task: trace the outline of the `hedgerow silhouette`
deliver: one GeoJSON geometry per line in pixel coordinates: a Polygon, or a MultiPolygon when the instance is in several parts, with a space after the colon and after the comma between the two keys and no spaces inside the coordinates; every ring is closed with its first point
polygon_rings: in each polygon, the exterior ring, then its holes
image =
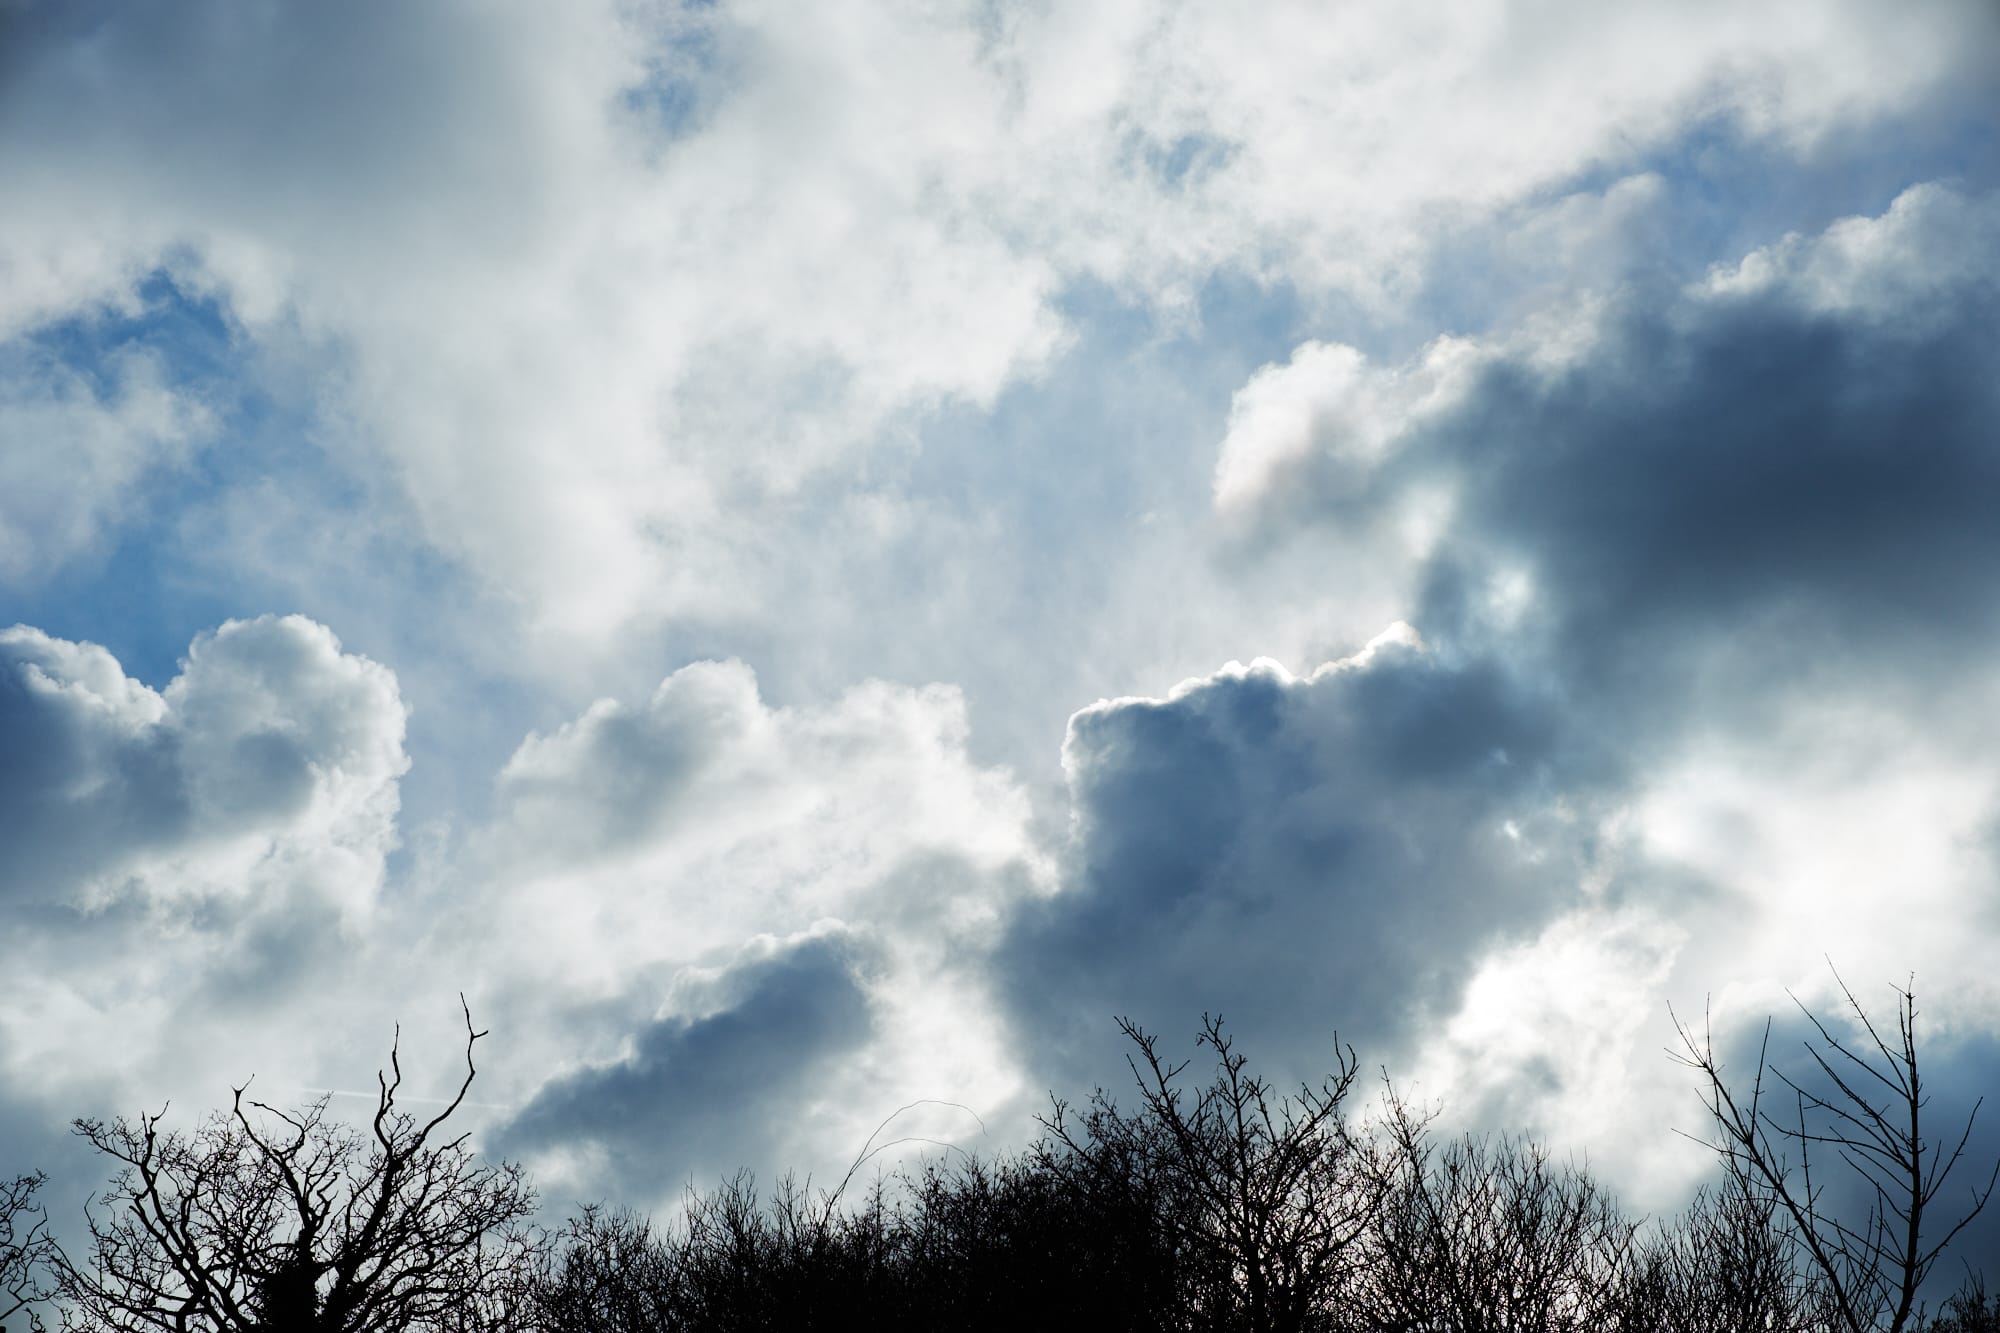
{"type": "Polygon", "coordinates": [[[1949,1208],[1942,1191],[1966,1157],[1976,1106],[1941,1135],[1928,1130],[1912,989],[1898,989],[1896,1036],[1885,1039],[1843,984],[1861,1042],[1841,1039],[1819,1018],[1797,1074],[1777,1070],[1766,1047],[1748,1084],[1731,1083],[1707,1036],[1682,1026],[1682,1061],[1699,1076],[1722,1177],[1675,1217],[1631,1217],[1583,1166],[1521,1136],[1440,1135],[1434,1114],[1386,1090],[1368,1115],[1352,1108],[1359,1062],[1341,1045],[1326,1079],[1282,1092],[1253,1072],[1219,1017],[1205,1018],[1196,1042],[1214,1061],[1205,1083],[1136,1024],[1122,1019],[1136,1101],[1100,1090],[1078,1105],[1053,1097],[1038,1140],[1015,1155],[936,1157],[879,1178],[857,1199],[783,1178],[766,1198],[746,1172],[689,1198],[664,1226],[629,1211],[592,1205],[552,1231],[533,1226],[534,1192],[518,1166],[484,1163],[445,1129],[475,1077],[471,1015],[459,1097],[427,1121],[396,1107],[402,1072],[394,1050],[366,1130],[331,1122],[324,1101],[287,1113],[244,1098],[190,1136],[163,1130],[159,1115],[77,1128],[121,1169],[87,1220],[88,1248],[74,1257],[53,1241],[37,1200],[38,1174],[0,1182],[0,1317],[56,1311],[65,1331],[185,1330],[189,1333],[677,1333],[681,1330],[1071,1328],[1241,1333],[2000,1333],[2000,1305],[1988,1297],[1976,1256],[1962,1256],[1965,1284],[1931,1313],[1924,1288],[1992,1194],[1999,1163],[1949,1208]],[[1873,1202],[1843,1213],[1828,1188],[1831,1171],[1853,1172],[1873,1202]],[[1770,1087],[1789,1091],[1789,1117],[1771,1104],[1770,1087]]]}

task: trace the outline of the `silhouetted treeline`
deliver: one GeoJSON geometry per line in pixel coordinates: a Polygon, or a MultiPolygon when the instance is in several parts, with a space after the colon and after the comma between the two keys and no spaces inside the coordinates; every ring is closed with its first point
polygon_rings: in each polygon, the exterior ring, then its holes
{"type": "Polygon", "coordinates": [[[2000,1333],[2000,1304],[1987,1298],[1976,1263],[1941,1310],[1925,1307],[1926,1284],[1992,1192],[1999,1163],[1952,1209],[1943,1199],[1969,1142],[1970,1120],[1920,1133],[1914,998],[1901,991],[1897,1032],[1886,1040],[1848,996],[1872,1046],[1849,1045],[1820,1024],[1808,1052],[1829,1083],[1770,1076],[1789,1096],[1768,1098],[1763,1062],[1747,1085],[1726,1082],[1706,1038],[1683,1028],[1686,1064],[1704,1077],[1721,1176],[1680,1215],[1647,1221],[1629,1214],[1582,1166],[1522,1137],[1441,1135],[1430,1115],[1386,1091],[1376,1111],[1355,1113],[1356,1056],[1342,1049],[1326,1079],[1281,1093],[1252,1072],[1218,1019],[1206,1021],[1198,1041],[1214,1061],[1204,1083],[1130,1022],[1132,1092],[1052,1104],[1037,1141],[1013,1156],[936,1158],[883,1178],[854,1198],[782,1181],[765,1197],[746,1173],[688,1201],[664,1222],[598,1206],[551,1230],[537,1224],[534,1192],[518,1166],[482,1163],[445,1125],[470,1089],[477,1033],[468,1014],[464,1081],[444,1112],[420,1119],[396,1104],[402,1073],[393,1051],[372,1120],[353,1127],[327,1117],[325,1101],[288,1113],[244,1098],[188,1135],[163,1129],[159,1117],[78,1124],[78,1133],[120,1165],[73,1252],[57,1244],[35,1199],[40,1175],[0,1182],[0,1312],[39,1327],[50,1309],[67,1331],[177,1330],[201,1333],[730,1333],[737,1330],[1070,1328],[1241,1333],[2000,1333]],[[1843,1213],[1825,1183],[1841,1169],[1874,1188],[1873,1203],[1843,1213]]]}
{"type": "MultiPolygon", "coordinates": [[[[887,1329],[1380,1330],[1432,1333],[1514,1330],[1723,1333],[1833,1329],[1821,1292],[1787,1259],[1784,1237],[1740,1201],[1703,1197],[1684,1215],[1645,1229],[1609,1207],[1586,1176],[1515,1140],[1464,1140],[1450,1146],[1458,1176],[1438,1161],[1432,1191],[1467,1211],[1425,1223],[1429,1206],[1405,1198],[1396,1223],[1341,1280],[1302,1285],[1293,1305],[1253,1308],[1241,1273],[1219,1266],[1212,1248],[1175,1244],[1176,1224],[1158,1200],[1108,1216],[1091,1198],[1072,1195],[1030,1157],[923,1167],[903,1182],[905,1196],[891,1204],[884,1189],[856,1208],[825,1215],[784,1184],[766,1201],[743,1176],[689,1202],[687,1215],[661,1231],[633,1214],[592,1211],[566,1226],[549,1252],[532,1326],[555,1333],[850,1328],[861,1311],[868,1326],[887,1329]],[[1574,1236],[1577,1219],[1587,1234],[1580,1249],[1545,1243],[1574,1236]]],[[[1968,1294],[1942,1316],[1919,1326],[1937,1333],[2000,1332],[2000,1307],[1968,1294]]]]}
{"type": "Polygon", "coordinates": [[[1865,1251],[1830,1252],[1835,1274],[1824,1273],[1799,1222],[1752,1174],[1730,1169],[1678,1216],[1646,1223],[1626,1213],[1583,1167],[1521,1137],[1439,1137],[1427,1117],[1389,1095],[1381,1114],[1358,1121],[1346,1114],[1357,1066],[1350,1051],[1324,1083],[1281,1095],[1251,1073],[1217,1022],[1201,1034],[1217,1061],[1211,1082],[1191,1089],[1150,1036],[1130,1025],[1138,1100],[1127,1109],[1102,1092],[1080,1111],[1057,1101],[1038,1144],[1011,1158],[934,1161],[882,1183],[852,1208],[784,1182],[764,1201],[746,1175],[690,1199],[682,1216],[661,1230],[630,1214],[589,1211],[554,1239],[536,1287],[538,1325],[551,1333],[847,1328],[858,1314],[880,1329],[1074,1328],[1232,1333],[1809,1333],[1854,1328],[2000,1333],[2000,1304],[1988,1300],[1975,1272],[1940,1312],[1897,1311],[1898,1271],[1883,1269],[1885,1300],[1860,1308],[1865,1251]]]}

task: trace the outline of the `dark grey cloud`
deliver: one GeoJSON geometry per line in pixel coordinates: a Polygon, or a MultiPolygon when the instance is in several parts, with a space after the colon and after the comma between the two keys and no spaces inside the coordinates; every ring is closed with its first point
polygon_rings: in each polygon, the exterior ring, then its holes
{"type": "MultiPolygon", "coordinates": [[[[1500,972],[1479,1003],[1524,1022],[1569,1017],[1531,969],[1619,955],[1616,941],[1563,935],[1628,920],[1657,976],[1614,976],[1658,1008],[1708,987],[1792,980],[1820,949],[1862,953],[1855,966],[1930,969],[1948,979],[1938,1007],[1963,1029],[1991,1021],[1969,933],[1989,918],[1994,882],[1958,792],[1990,775],[1990,663],[2000,636],[2000,450],[2000,199],[1932,184],[1905,191],[1885,213],[1783,240],[1688,285],[1638,284],[1543,313],[1504,335],[1440,343],[1406,366],[1373,368],[1351,350],[1310,343],[1241,392],[1216,489],[1222,512],[1238,515],[1245,485],[1259,488],[1249,516],[1270,535],[1308,530],[1380,536],[1385,560],[1410,560],[1412,620],[1442,664],[1492,663],[1503,680],[1528,681],[1557,725],[1546,809],[1568,811],[1580,853],[1535,863],[1545,897],[1510,916],[1492,911],[1493,862],[1466,855],[1445,864],[1381,862],[1383,882],[1450,964],[1487,966],[1508,923],[1558,927],[1500,972]],[[1594,866],[1585,829],[1606,818],[1617,844],[1594,866]],[[1396,524],[1413,512],[1431,521],[1415,555],[1396,524]],[[1565,912],[1590,898],[1613,912],[1565,912]]],[[[1543,1035],[1543,1056],[1502,1041],[1513,1070],[1458,1082],[1518,1121],[1592,1122],[1592,1095],[1553,1078],[1563,1056],[1543,1035]]],[[[1244,1004],[1278,1008],[1301,996],[1299,946],[1214,915],[1201,928],[1243,937],[1244,1004]]],[[[1190,751],[1154,781],[1184,766],[1203,769],[1198,817],[1167,821],[1197,844],[1241,823],[1224,765],[1190,751]]],[[[1650,1087],[1648,1022],[1601,1017],[1594,1037],[1617,1056],[1573,1066],[1650,1087]]],[[[1961,1043],[1939,1050],[1939,1083],[1973,1089],[1993,1073],[1984,1049],[1961,1043]]],[[[1363,772],[1387,775],[1372,826],[1392,829],[1416,807],[1379,757],[1363,772]]],[[[1432,1048],[1492,1032],[1475,1012],[1430,1030],[1432,1048]]],[[[1084,844],[1117,846],[1091,824],[1087,794],[1078,801],[1084,844]]],[[[1394,929],[1363,917],[1375,948],[1394,952],[1394,929]]],[[[1457,796],[1475,822],[1516,816],[1457,796]]],[[[1283,754],[1301,726],[1287,721],[1265,745],[1283,754]]],[[[1440,729],[1456,741],[1480,733],[1477,720],[1440,729]]]]}
{"type": "Polygon", "coordinates": [[[1213,1008],[1296,1053],[1340,1028],[1382,1057],[1454,1005],[1479,961],[1587,901],[1647,904],[1671,917],[1728,890],[1630,846],[1608,849],[1603,825],[1697,726],[1755,730],[1775,702],[1865,694],[1872,706],[1922,708],[1939,684],[1977,677],[2000,630],[2000,449],[2000,205],[1932,186],[1907,193],[1886,215],[1785,242],[1691,288],[1644,288],[1486,344],[1444,346],[1419,366],[1378,373],[1350,353],[1316,349],[1260,379],[1258,393],[1285,412],[1243,417],[1243,450],[1273,449],[1262,522],[1368,530],[1421,494],[1450,496],[1439,537],[1415,567],[1413,620],[1430,648],[1380,647],[1365,661],[1296,681],[1274,669],[1225,673],[1160,700],[1121,700],[1077,715],[1067,744],[1076,832],[1064,891],[1021,912],[998,963],[1028,1044],[1104,1052],[1111,1013],[1183,1031],[1213,1008]],[[1286,421],[1312,434],[1308,452],[1282,460],[1286,421]]]}
{"type": "Polygon", "coordinates": [[[1467,581],[1496,560],[1525,559],[1552,605],[1561,662],[1587,680],[1616,686],[1620,672],[1641,669],[1649,685],[1682,665],[1687,651],[1719,632],[1761,633],[1764,665],[1798,665],[1825,651],[1862,657],[1886,651],[1906,663],[1913,648],[1954,654],[1990,640],[2000,609],[1986,574],[2000,550],[2000,455],[1992,448],[2000,413],[2000,347],[1992,335],[1997,308],[1989,292],[1928,338],[1889,337],[1759,300],[1720,312],[1694,329],[1635,312],[1590,364],[1547,384],[1503,366],[1490,373],[1442,449],[1470,480],[1460,536],[1432,570],[1421,614],[1426,625],[1463,623],[1467,581]]]}
{"type": "Polygon", "coordinates": [[[1076,716],[1066,748],[1077,828],[1066,889],[1023,910],[999,954],[1000,973],[1031,1050],[1086,1057],[1049,1066],[1056,1075],[1102,1076],[1113,1014],[1130,1015],[1155,1028],[1190,1032],[1204,1009],[1224,1012],[1259,1050],[1304,1074],[1326,1059],[1334,1029],[1381,1057],[1420,1019],[1451,1005],[1475,955],[1498,936],[1534,926],[1575,897],[1594,831],[1568,793],[1608,778],[1550,700],[1490,660],[1450,661],[1393,639],[1344,664],[1295,680],[1270,663],[1192,683],[1165,700],[1116,700],[1076,716]]]}
{"type": "Polygon", "coordinates": [[[692,1180],[698,1184],[757,1161],[778,1170],[793,1163],[764,1161],[774,1144],[797,1143],[809,1127],[795,1123],[801,1104],[828,1066],[867,1042],[873,1030],[870,1002],[859,975],[866,961],[862,944],[847,934],[822,932],[749,954],[715,982],[720,1007],[696,1017],[670,1013],[633,1033],[628,1057],[551,1081],[493,1138],[493,1147],[510,1155],[549,1150],[593,1156],[598,1162],[574,1173],[579,1184],[614,1191],[622,1200],[659,1199],[692,1180]]]}
{"type": "Polygon", "coordinates": [[[74,704],[45,672],[18,630],[8,632],[9,669],[0,679],[0,848],[0,879],[10,896],[43,896],[55,886],[67,887],[115,862],[127,847],[176,841],[185,835],[190,821],[189,803],[170,738],[149,730],[123,734],[102,725],[104,713],[74,704]]]}
{"type": "Polygon", "coordinates": [[[1810,679],[1919,690],[1983,657],[2000,631],[2000,598],[1989,575],[2000,551],[2000,203],[1930,186],[1909,192],[1887,213],[1755,255],[1741,270],[1660,302],[1631,295],[1560,334],[1583,343],[1580,352],[1551,355],[1544,330],[1483,354],[1450,408],[1413,424],[1365,481],[1329,452],[1308,468],[1303,522],[1344,522],[1350,508],[1383,505],[1419,486],[1445,487],[1456,497],[1447,532],[1424,570],[1415,621],[1425,635],[1463,649],[1532,655],[1618,729],[1675,724],[1676,704],[1726,707],[1810,679]],[[1525,610],[1492,611],[1495,580],[1524,573],[1533,591],[1525,610]]]}

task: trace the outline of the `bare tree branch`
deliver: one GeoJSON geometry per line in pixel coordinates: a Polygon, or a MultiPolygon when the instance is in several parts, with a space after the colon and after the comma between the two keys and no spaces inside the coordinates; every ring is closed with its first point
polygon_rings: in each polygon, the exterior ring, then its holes
{"type": "Polygon", "coordinates": [[[0,1322],[25,1313],[31,1332],[42,1328],[38,1306],[54,1295],[52,1267],[58,1252],[49,1231],[46,1209],[36,1202],[36,1193],[46,1182],[46,1175],[38,1172],[0,1180],[0,1322]]]}
{"type": "Polygon", "coordinates": [[[1712,1138],[1700,1140],[1719,1154],[1734,1187],[1755,1205],[1786,1219],[1786,1235],[1825,1286],[1839,1326],[1848,1333],[1904,1333],[1919,1316],[1918,1294],[1949,1246],[1984,1208],[2000,1178],[2000,1161],[1948,1227],[1929,1225],[1934,1204],[1963,1157],[1981,1103],[1975,1103],[1948,1153],[1926,1139],[1923,1112],[1928,1102],[1919,1065],[1914,984],[1898,988],[1894,1040],[1886,1037],[1836,970],[1836,982],[1867,1043],[1846,1042],[1793,996],[1817,1036],[1803,1044],[1817,1079],[1801,1082],[1770,1066],[1768,1021],[1747,1100],[1741,1102],[1725,1080],[1706,1020],[1699,1036],[1676,1016],[1680,1049],[1669,1054],[1702,1077],[1712,1138]],[[1828,1210],[1825,1172],[1816,1175],[1815,1149],[1828,1150],[1870,1197],[1865,1216],[1857,1219],[1828,1210]],[[1793,1115],[1781,1119],[1763,1103],[1766,1070],[1792,1092],[1793,1115]]]}
{"type": "Polygon", "coordinates": [[[480,1037],[461,998],[466,1020],[466,1072],[457,1095],[440,1114],[421,1122],[395,1105],[402,1082],[399,1042],[392,1044],[389,1073],[378,1075],[378,1103],[365,1133],[329,1117],[327,1097],[290,1112],[248,1099],[248,1083],[235,1089],[229,1112],[209,1117],[189,1135],[161,1130],[164,1112],[130,1121],[77,1121],[76,1133],[121,1166],[103,1200],[109,1211],[85,1213],[91,1244],[88,1262],[57,1264],[66,1331],[170,1330],[174,1333],[401,1333],[460,1333],[517,1328],[526,1284],[543,1238],[526,1227],[535,1197],[519,1167],[477,1160],[462,1134],[444,1142],[432,1138],[461,1105],[474,1077],[473,1045],[480,1037]]]}

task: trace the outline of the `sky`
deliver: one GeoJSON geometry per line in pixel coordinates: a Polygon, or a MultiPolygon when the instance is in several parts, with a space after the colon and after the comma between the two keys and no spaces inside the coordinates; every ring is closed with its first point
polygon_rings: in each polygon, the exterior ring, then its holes
{"type": "Polygon", "coordinates": [[[1279,1082],[1323,1075],[1343,1043],[1453,1125],[1526,1132],[1579,1157],[1636,1209],[1668,1210],[1707,1174],[1698,1090],[1667,1055],[1680,1014],[1740,1057],[1776,1014],[1780,1063],[1801,1059],[1794,1002],[1832,1013],[1841,976],[1878,1016],[1914,984],[1937,1115],[1963,1115],[2000,1068],[2000,10],[1974,0],[1179,4],[370,1],[0,2],[0,984],[0,1175],[41,1166],[78,1191],[103,1175],[67,1132],[71,1118],[159,1110],[186,1127],[252,1075],[262,1098],[363,1110],[398,1029],[413,1096],[456,1090],[463,997],[486,1038],[467,1120],[482,1147],[528,1164],[554,1211],[594,1198],[649,1209],[743,1167],[836,1181],[877,1126],[987,1154],[1021,1147],[1049,1099],[1123,1084],[1123,1015],[1185,1052],[1210,1011],[1279,1082]]]}

